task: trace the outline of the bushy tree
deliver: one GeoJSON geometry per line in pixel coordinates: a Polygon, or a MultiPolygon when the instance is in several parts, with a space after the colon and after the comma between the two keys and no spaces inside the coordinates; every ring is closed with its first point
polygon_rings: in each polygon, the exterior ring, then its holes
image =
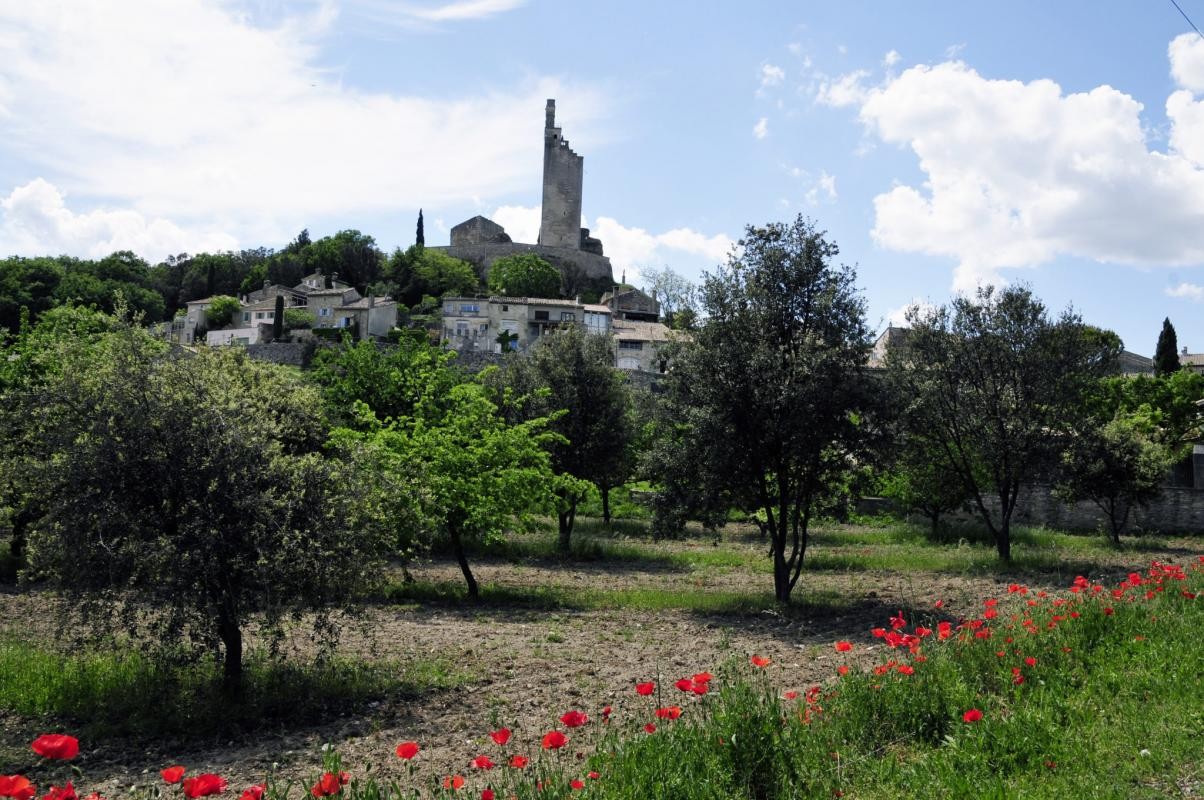
{"type": "Polygon", "coordinates": [[[1176,332],[1169,318],[1165,318],[1156,345],[1154,358],[1155,374],[1159,376],[1168,375],[1181,370],[1176,332]]]}
{"type": "Polygon", "coordinates": [[[1120,415],[1100,426],[1087,426],[1071,437],[1062,455],[1060,477],[1056,490],[1060,497],[1070,502],[1088,500],[1098,506],[1108,519],[1111,537],[1118,545],[1133,507],[1145,507],[1160,495],[1162,485],[1172,461],[1172,453],[1159,442],[1156,424],[1149,414],[1120,415]]]}
{"type": "Polygon", "coordinates": [[[228,296],[214,297],[205,310],[206,323],[209,329],[219,329],[228,325],[241,309],[241,305],[237,298],[228,296]]]}
{"type": "Polygon", "coordinates": [[[934,536],[939,532],[942,517],[963,507],[970,498],[970,491],[959,472],[953,469],[929,439],[904,435],[895,441],[893,462],[888,471],[879,479],[879,490],[883,496],[895,501],[904,511],[920,513],[928,519],[934,536]]]}
{"type": "Polygon", "coordinates": [[[480,281],[472,265],[439,251],[416,245],[404,251],[396,250],[387,261],[384,274],[384,283],[390,287],[390,292],[400,303],[411,308],[420,304],[426,295],[437,299],[449,294],[456,295],[475,295],[480,289],[480,281]]]}
{"type": "Polygon", "coordinates": [[[38,516],[31,526],[28,575],[47,580],[69,599],[68,606],[105,625],[120,626],[162,642],[200,645],[222,654],[225,687],[237,692],[242,680],[243,628],[253,614],[272,632],[288,614],[311,613],[319,626],[329,623],[332,609],[376,582],[388,539],[355,498],[371,474],[359,470],[350,450],[337,462],[323,452],[327,428],[318,394],[285,369],[248,360],[239,349],[203,350],[195,354],[173,351],[128,322],[113,331],[57,343],[53,367],[4,391],[1,429],[6,452],[21,447],[20,472],[4,482],[19,495],[39,497],[38,516]]]}
{"type": "Polygon", "coordinates": [[[740,247],[716,273],[705,276],[700,299],[707,319],[692,338],[673,353],[674,368],[666,376],[665,412],[647,470],[664,483],[656,504],[659,530],[671,529],[690,513],[715,523],[732,507],[763,515],[771,545],[776,599],[787,603],[801,572],[816,503],[850,470],[867,432],[863,412],[869,399],[863,371],[870,347],[863,300],[854,285],[854,270],[834,263],[839,251],[812,223],[800,217],[791,223],[746,228],[740,247]]]}
{"type": "Polygon", "coordinates": [[[1091,388],[1104,376],[1115,373],[1120,346],[1118,338],[1099,335],[1070,310],[1053,320],[1027,287],[980,288],[974,297],[959,297],[949,306],[923,310],[915,306],[907,312],[911,330],[887,356],[895,398],[904,404],[905,433],[922,441],[925,449],[943,459],[942,467],[959,476],[1004,561],[1010,560],[1010,524],[1022,486],[1053,474],[1059,448],[1081,419],[1091,388]]]}
{"type": "Polygon", "coordinates": [[[687,330],[694,328],[698,321],[698,287],[668,266],[661,269],[643,269],[642,276],[645,284],[644,291],[656,299],[660,305],[661,315],[667,325],[674,329],[687,330]]]}
{"type": "Polygon", "coordinates": [[[519,253],[498,258],[489,269],[488,284],[489,291],[497,295],[517,297],[556,298],[560,296],[561,284],[561,276],[559,270],[543,258],[531,253],[519,253]]]}

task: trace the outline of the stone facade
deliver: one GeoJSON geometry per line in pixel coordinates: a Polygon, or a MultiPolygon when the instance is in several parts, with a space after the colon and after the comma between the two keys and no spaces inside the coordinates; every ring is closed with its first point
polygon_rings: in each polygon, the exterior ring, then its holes
{"type": "MultiPolygon", "coordinates": [[[[1192,488],[1164,487],[1162,495],[1146,509],[1133,508],[1129,520],[1129,531],[1172,534],[1204,534],[1204,491],[1192,488]]],[[[1054,497],[1049,486],[1037,485],[1022,489],[1013,516],[1014,524],[1039,525],[1068,530],[1095,530],[1108,528],[1107,518],[1095,504],[1089,501],[1072,504],[1065,503],[1054,497]]],[[[998,509],[998,499],[990,496],[987,500],[988,509],[998,509]]]]}
{"type": "Polygon", "coordinates": [[[252,344],[246,346],[246,351],[249,357],[257,360],[300,367],[307,367],[312,359],[315,348],[314,343],[270,342],[272,343],[252,344]]]}
{"type": "Polygon", "coordinates": [[[555,123],[555,99],[548,99],[545,111],[543,175],[541,221],[538,243],[547,246],[580,249],[582,234],[580,222],[583,186],[583,157],[573,151],[555,123]]]}

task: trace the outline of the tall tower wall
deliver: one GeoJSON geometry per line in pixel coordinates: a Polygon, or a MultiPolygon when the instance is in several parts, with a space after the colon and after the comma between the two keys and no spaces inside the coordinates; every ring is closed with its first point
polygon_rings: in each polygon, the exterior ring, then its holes
{"type": "Polygon", "coordinates": [[[563,137],[560,128],[555,125],[555,101],[551,99],[547,100],[544,139],[543,184],[541,224],[538,241],[539,245],[581,249],[581,211],[583,180],[583,158],[575,153],[563,137]]]}

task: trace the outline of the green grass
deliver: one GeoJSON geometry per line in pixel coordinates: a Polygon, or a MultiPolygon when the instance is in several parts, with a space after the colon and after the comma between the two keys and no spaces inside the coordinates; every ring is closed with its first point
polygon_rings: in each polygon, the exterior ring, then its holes
{"type": "Polygon", "coordinates": [[[213,661],[185,666],[163,664],[132,650],[124,652],[97,651],[65,654],[12,638],[0,639],[0,708],[23,717],[55,719],[94,741],[110,737],[170,735],[187,738],[320,722],[362,709],[368,701],[409,697],[464,684],[473,676],[444,658],[419,659],[406,662],[365,662],[338,657],[318,666],[275,662],[253,654],[245,661],[245,696],[234,702],[220,690],[220,668],[213,661]]]}

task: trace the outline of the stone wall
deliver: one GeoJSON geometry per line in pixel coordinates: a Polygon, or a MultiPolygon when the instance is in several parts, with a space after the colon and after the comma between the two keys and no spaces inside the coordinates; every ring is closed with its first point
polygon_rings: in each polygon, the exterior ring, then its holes
{"type": "Polygon", "coordinates": [[[561,129],[555,125],[555,101],[551,99],[547,101],[545,122],[541,221],[539,243],[543,245],[576,249],[580,247],[581,235],[581,214],[583,183],[583,158],[574,152],[562,135],[561,129]]]}
{"type": "Polygon", "coordinates": [[[565,274],[566,269],[581,269],[589,280],[604,280],[609,286],[613,284],[613,272],[609,258],[603,256],[573,248],[517,243],[499,243],[477,244],[429,248],[471,263],[476,267],[483,277],[487,279],[490,267],[499,258],[515,254],[532,253],[546,260],[565,274]]]}
{"type": "MultiPolygon", "coordinates": [[[[1068,530],[1088,530],[1107,529],[1108,523],[1105,515],[1095,504],[1088,501],[1073,504],[1066,504],[1054,497],[1049,486],[1034,486],[1023,490],[1016,506],[1013,522],[1025,525],[1040,525],[1068,530]]],[[[1172,534],[1182,533],[1193,534],[1204,533],[1204,491],[1188,488],[1166,487],[1159,499],[1150,504],[1148,509],[1135,508],[1130,515],[1129,530],[1172,534]]],[[[998,498],[988,498],[988,509],[998,509],[998,498]]]]}
{"type": "Polygon", "coordinates": [[[252,344],[245,347],[248,356],[253,359],[305,368],[311,362],[315,347],[314,343],[276,342],[258,344],[252,344]]]}
{"type": "Polygon", "coordinates": [[[456,352],[456,358],[452,363],[471,373],[475,373],[491,365],[501,365],[506,357],[502,354],[485,351],[460,350],[456,352]]]}

